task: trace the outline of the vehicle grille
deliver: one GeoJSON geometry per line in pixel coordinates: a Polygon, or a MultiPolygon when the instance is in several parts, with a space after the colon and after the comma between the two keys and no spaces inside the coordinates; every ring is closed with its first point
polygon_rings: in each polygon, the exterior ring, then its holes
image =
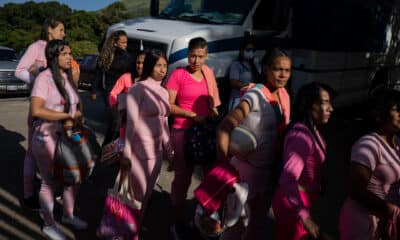
{"type": "MultiPolygon", "coordinates": [[[[150,41],[144,40],[142,40],[142,43],[145,50],[157,49],[160,50],[164,51],[165,54],[167,50],[167,44],[163,43],[150,41]]],[[[128,52],[134,56],[140,51],[141,41],[140,39],[134,39],[130,38],[128,41],[128,46],[127,48],[128,52]]]]}
{"type": "Polygon", "coordinates": [[[19,79],[14,76],[15,71],[0,71],[0,92],[1,94],[8,93],[28,93],[29,91],[29,87],[26,83],[19,79]]]}
{"type": "MultiPolygon", "coordinates": [[[[20,80],[16,78],[14,74],[16,73],[13,71],[0,71],[0,81],[16,81],[20,82],[20,80]]],[[[21,84],[23,83],[22,81],[21,84]]]]}

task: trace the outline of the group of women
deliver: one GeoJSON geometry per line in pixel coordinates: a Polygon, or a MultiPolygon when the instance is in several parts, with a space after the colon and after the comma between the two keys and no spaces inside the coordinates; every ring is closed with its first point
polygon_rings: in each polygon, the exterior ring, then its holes
{"type": "MultiPolygon", "coordinates": [[[[224,117],[217,130],[217,162],[227,158],[239,180],[248,184],[248,195],[246,203],[249,210],[248,224],[238,221],[223,232],[221,239],[267,239],[263,231],[264,220],[271,205],[276,219],[276,239],[325,238],[310,212],[321,191],[322,168],[326,157],[326,143],[318,127],[327,123],[333,110],[332,104],[333,90],[328,86],[318,83],[307,84],[300,88],[291,108],[290,97],[285,88],[291,74],[291,59],[285,52],[276,48],[266,52],[259,66],[254,59],[255,44],[249,40],[240,47],[238,60],[233,62],[229,71],[231,90],[228,114],[224,117]],[[253,134],[257,142],[256,149],[246,154],[231,152],[229,148],[231,130],[239,126],[244,127],[253,134]]],[[[105,71],[106,88],[105,99],[110,111],[111,123],[104,144],[111,142],[117,136],[124,140],[122,167],[128,169],[129,180],[135,199],[143,204],[144,211],[160,172],[164,152],[174,167],[171,195],[174,219],[171,231],[175,239],[188,239],[185,229],[185,202],[194,167],[185,158],[184,146],[186,133],[192,124],[205,122],[219,116],[218,108],[221,104],[214,73],[205,63],[208,55],[207,41],[200,37],[191,39],[188,46],[188,65],[174,70],[167,80],[168,59],[163,51],[155,50],[138,53],[134,62],[127,52],[127,35],[122,31],[116,31],[109,36],[104,45],[99,60],[99,65],[105,71]],[[169,115],[173,116],[172,127],[167,126],[169,115]],[[117,118],[122,118],[122,124],[116,124],[117,118]],[[127,98],[119,98],[122,92],[127,98]]],[[[56,225],[53,214],[55,181],[53,173],[55,148],[60,129],[66,129],[82,122],[82,103],[76,88],[79,69],[73,69],[71,46],[65,40],[64,25],[59,21],[50,18],[44,24],[41,39],[30,46],[21,60],[15,75],[32,85],[30,113],[28,117],[29,145],[24,164],[24,197],[26,205],[34,203],[33,177],[37,167],[42,178],[39,200],[44,219],[43,233],[51,239],[66,239],[56,225]]],[[[341,239],[378,239],[383,236],[397,240],[399,194],[400,166],[398,133],[400,129],[400,94],[395,90],[379,89],[372,95],[371,108],[376,125],[372,132],[359,139],[352,149],[350,172],[350,191],[342,209],[339,227],[341,239]]],[[[62,221],[79,229],[86,229],[87,223],[74,215],[74,200],[79,185],[64,186],[64,209],[62,221]]],[[[213,167],[204,167],[205,175],[213,167]]],[[[241,191],[236,183],[232,190],[241,191]]]]}
{"type": "MultiPolygon", "coordinates": [[[[44,220],[43,233],[51,239],[66,239],[55,223],[53,214],[55,185],[54,176],[54,157],[58,136],[61,129],[71,128],[74,124],[82,121],[82,106],[76,86],[79,75],[79,68],[72,57],[70,44],[63,40],[65,35],[63,22],[51,18],[45,20],[41,33],[40,40],[30,45],[17,66],[16,77],[26,81],[31,87],[31,101],[28,119],[28,150],[24,162],[24,203],[29,207],[36,209],[40,207],[44,220]],[[34,193],[33,184],[36,168],[41,174],[41,185],[38,198],[34,193]]],[[[64,202],[62,222],[71,225],[77,229],[83,229],[87,228],[87,223],[74,215],[74,203],[75,195],[78,189],[78,184],[64,186],[63,195],[64,202]]]]}

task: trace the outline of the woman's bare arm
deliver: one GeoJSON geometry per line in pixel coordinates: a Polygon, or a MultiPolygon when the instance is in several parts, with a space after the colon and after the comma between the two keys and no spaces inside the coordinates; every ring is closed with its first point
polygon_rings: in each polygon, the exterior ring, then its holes
{"type": "Polygon", "coordinates": [[[357,163],[352,163],[350,166],[350,177],[349,194],[351,198],[364,207],[369,210],[372,214],[386,219],[391,217],[393,213],[393,208],[397,208],[394,205],[383,200],[368,190],[367,191],[367,187],[371,177],[371,170],[365,166],[357,163]]]}
{"type": "Polygon", "coordinates": [[[33,117],[48,121],[56,121],[69,119],[72,117],[67,113],[63,112],[59,112],[48,109],[45,106],[45,100],[39,97],[32,97],[31,99],[31,103],[30,107],[31,109],[31,113],[33,117]]]}
{"type": "Polygon", "coordinates": [[[239,105],[228,114],[221,122],[218,127],[216,135],[217,141],[217,147],[218,157],[224,156],[228,156],[230,137],[230,133],[234,128],[240,124],[245,117],[249,114],[250,110],[250,106],[247,102],[242,100],[239,105]]]}

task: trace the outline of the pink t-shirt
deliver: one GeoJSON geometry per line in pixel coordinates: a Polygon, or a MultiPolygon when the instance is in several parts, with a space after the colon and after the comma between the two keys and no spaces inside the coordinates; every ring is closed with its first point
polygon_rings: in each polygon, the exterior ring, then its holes
{"type": "MultiPolygon", "coordinates": [[[[199,82],[192,78],[188,71],[184,68],[178,68],[172,72],[167,82],[165,87],[169,90],[173,90],[177,92],[176,101],[177,106],[185,110],[194,112],[199,115],[208,115],[209,111],[209,95],[205,78],[204,78],[199,82]]],[[[178,129],[187,129],[192,125],[193,121],[192,119],[176,116],[174,116],[174,122],[171,128],[178,129]]]]}
{"type": "Polygon", "coordinates": [[[382,199],[395,203],[398,205],[400,201],[399,191],[400,179],[400,153],[391,147],[376,133],[371,133],[360,138],[353,146],[351,156],[351,161],[358,163],[370,169],[371,171],[371,177],[367,189],[382,199]]]}
{"type": "MultiPolygon", "coordinates": [[[[51,73],[49,69],[47,69],[39,74],[35,80],[33,88],[31,93],[31,97],[38,97],[45,100],[45,107],[48,109],[59,112],[63,112],[64,110],[65,101],[62,97],[57,88],[55,84],[51,73]]],[[[67,78],[66,74],[62,74],[65,80],[65,85],[66,91],[69,96],[71,104],[70,105],[70,109],[69,113],[73,117],[77,110],[77,105],[79,102],[79,98],[66,78],[67,78]]],[[[57,124],[50,124],[55,126],[50,126],[53,131],[57,124]]]]}
{"type": "Polygon", "coordinates": [[[128,91],[133,85],[131,77],[131,73],[126,73],[120,76],[120,77],[115,84],[109,95],[109,100],[110,106],[114,106],[114,105],[118,104],[118,95],[122,93],[128,93],[128,91]]]}

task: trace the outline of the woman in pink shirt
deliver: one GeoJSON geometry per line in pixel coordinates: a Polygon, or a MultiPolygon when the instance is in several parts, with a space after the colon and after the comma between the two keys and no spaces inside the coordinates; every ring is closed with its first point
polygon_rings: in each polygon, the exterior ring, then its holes
{"type": "Polygon", "coordinates": [[[117,81],[114,86],[109,95],[109,99],[110,107],[113,107],[117,105],[120,111],[121,122],[120,135],[120,139],[125,139],[126,112],[126,99],[124,98],[120,99],[125,102],[119,102],[118,95],[123,94],[127,94],[130,88],[140,79],[142,74],[144,61],[146,54],[144,51],[140,51],[136,58],[135,66],[130,73],[124,73],[117,81]]]}
{"type": "Polygon", "coordinates": [[[400,144],[399,140],[400,126],[400,92],[392,89],[377,89],[373,94],[369,106],[375,125],[371,132],[363,136],[353,145],[351,155],[350,170],[349,193],[342,207],[339,220],[339,225],[340,239],[347,240],[384,239],[396,240],[399,236],[400,216],[400,197],[399,193],[400,187],[400,144]]]}
{"type": "Polygon", "coordinates": [[[242,221],[237,221],[236,224],[226,230],[219,239],[228,240],[242,239],[247,240],[267,239],[268,237],[265,231],[264,223],[272,198],[276,183],[274,179],[274,166],[276,162],[276,151],[281,132],[289,122],[290,108],[290,103],[289,96],[285,88],[291,74],[291,60],[287,54],[280,49],[274,48],[266,53],[262,60],[262,83],[250,88],[244,93],[238,106],[233,109],[224,119],[220,124],[217,133],[217,149],[220,156],[219,159],[226,159],[229,152],[230,134],[235,127],[240,126],[248,130],[254,135],[257,140],[257,145],[255,149],[245,154],[231,152],[234,156],[230,162],[237,170],[240,176],[240,180],[248,184],[248,191],[247,203],[250,211],[248,224],[246,228],[242,221]]]}
{"type": "Polygon", "coordinates": [[[55,39],[64,39],[65,35],[64,24],[60,21],[53,18],[49,18],[44,21],[41,32],[39,40],[31,44],[26,51],[22,57],[16,69],[15,76],[20,79],[32,86],[34,80],[39,73],[41,69],[46,68],[47,64],[45,53],[45,48],[48,41],[55,39]]]}
{"type": "Polygon", "coordinates": [[[128,93],[128,91],[133,85],[136,82],[140,79],[142,74],[144,61],[146,54],[144,51],[140,51],[137,56],[136,59],[135,66],[130,73],[124,73],[117,81],[114,86],[109,95],[109,98],[110,106],[114,106],[118,104],[118,95],[122,93],[128,93]]]}
{"type": "MultiPolygon", "coordinates": [[[[48,41],[55,39],[64,39],[65,35],[64,28],[64,24],[60,21],[53,18],[47,18],[43,24],[39,40],[30,45],[20,60],[15,72],[15,76],[28,84],[32,88],[35,79],[39,72],[47,67],[47,61],[45,55],[45,49],[48,41]]],[[[30,144],[32,136],[32,118],[29,112],[28,119],[28,147],[24,162],[24,205],[29,207],[32,209],[39,209],[40,207],[37,198],[33,192],[33,185],[35,170],[36,170],[35,161],[32,156],[30,144]]]]}
{"type": "Polygon", "coordinates": [[[173,153],[169,138],[168,117],[170,113],[169,98],[168,92],[161,85],[167,73],[167,61],[164,53],[157,50],[152,50],[147,55],[144,61],[142,78],[129,91],[127,97],[127,116],[125,145],[123,153],[122,166],[129,166],[129,178],[132,184],[135,199],[141,202],[144,209],[151,194],[161,169],[163,147],[167,153],[167,156],[172,157],[173,153]]]}
{"type": "Polygon", "coordinates": [[[184,232],[184,210],[185,202],[193,171],[193,166],[188,164],[185,159],[184,152],[184,145],[185,141],[184,136],[187,129],[195,122],[204,123],[208,117],[214,117],[218,115],[217,106],[220,105],[220,101],[216,84],[215,77],[212,70],[208,68],[205,64],[207,58],[208,50],[206,39],[199,37],[190,39],[188,49],[188,66],[184,68],[179,68],[173,71],[166,84],[166,88],[169,94],[169,100],[171,107],[171,112],[174,117],[174,121],[171,134],[175,155],[174,165],[175,169],[174,180],[173,178],[171,193],[172,204],[174,209],[175,224],[171,229],[173,234],[182,236],[184,232]]]}
{"type": "Polygon", "coordinates": [[[272,205],[276,222],[276,239],[281,240],[300,240],[307,234],[316,239],[320,237],[320,231],[318,226],[311,217],[310,213],[310,209],[314,204],[321,190],[321,177],[322,167],[325,160],[326,150],[326,144],[317,127],[327,123],[333,110],[331,103],[333,92],[331,88],[325,85],[318,83],[310,83],[301,87],[298,92],[295,100],[292,115],[292,121],[288,128],[284,139],[283,152],[283,169],[280,177],[278,189],[273,198],[272,205]]]}
{"type": "MultiPolygon", "coordinates": [[[[82,108],[77,90],[72,79],[71,62],[72,58],[71,51],[69,44],[63,40],[52,40],[48,42],[45,51],[48,68],[37,76],[31,94],[31,102],[30,109],[34,120],[33,124],[34,128],[33,135],[31,141],[32,152],[42,178],[39,196],[40,204],[44,219],[43,233],[51,239],[66,239],[65,235],[56,226],[53,214],[54,202],[54,190],[55,186],[54,177],[54,155],[59,132],[63,131],[63,128],[72,127],[73,122],[81,121],[82,113],[82,108]]],[[[69,224],[78,229],[85,229],[88,224],[74,215],[74,200],[78,185],[71,185],[69,186],[64,186],[63,203],[64,208],[62,222],[69,224]]]]}

